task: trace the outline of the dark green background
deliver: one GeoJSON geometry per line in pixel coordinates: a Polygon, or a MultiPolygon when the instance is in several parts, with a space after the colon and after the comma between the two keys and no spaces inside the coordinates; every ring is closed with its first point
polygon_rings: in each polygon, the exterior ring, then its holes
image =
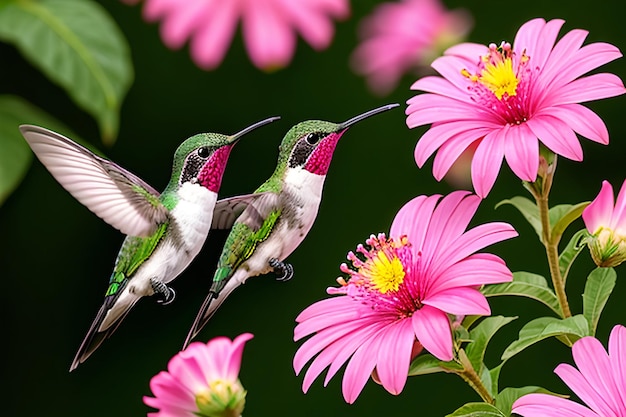
{"type": "MultiPolygon", "coordinates": [[[[341,371],[325,389],[317,380],[306,396],[300,389],[302,378],[294,375],[291,359],[300,344],[292,341],[295,316],[307,306],[325,296],[325,287],[333,285],[346,253],[372,233],[387,231],[397,209],[415,195],[451,192],[450,186],[432,179],[432,159],[419,171],[413,160],[414,145],[425,129],[408,130],[403,113],[414,77],[408,75],[392,95],[382,98],[369,94],[363,79],[351,73],[347,59],[357,43],[356,23],[371,11],[376,1],[352,1],[352,18],[338,24],[333,45],[319,54],[301,40],[291,66],[268,75],[250,65],[238,33],[221,67],[211,73],[200,70],[190,61],[187,49],[172,52],[163,46],[156,25],[143,22],[139,8],[112,1],[102,3],[115,18],[130,44],[137,77],[122,108],[120,139],[106,154],[161,190],[168,181],[173,151],[186,136],[205,131],[232,133],[253,122],[277,114],[283,118],[242,140],[231,156],[221,191],[222,197],[250,192],[273,172],[279,141],[291,125],[308,118],[342,121],[365,110],[394,101],[403,106],[353,127],[339,143],[326,183],[318,218],[307,239],[289,259],[296,271],[293,281],[277,283],[269,276],[254,279],[234,293],[200,335],[202,341],[221,334],[232,338],[245,331],[256,335],[244,352],[241,379],[249,394],[244,416],[397,415],[442,416],[477,397],[458,377],[441,374],[410,378],[402,395],[395,397],[370,381],[354,405],[346,405],[341,396],[341,371]]],[[[23,183],[0,209],[3,336],[2,392],[5,416],[138,416],[148,412],[141,396],[150,394],[148,382],[178,350],[205,295],[224,233],[211,234],[200,257],[173,283],[179,296],[174,304],[163,308],[148,298],[137,305],[114,336],[73,373],[67,373],[71,361],[98,308],[123,236],[71,198],[36,160],[23,183]]],[[[621,1],[506,2],[488,0],[464,4],[476,18],[471,40],[484,43],[512,40],[519,25],[534,17],[567,19],[565,29],[584,28],[590,31],[588,41],[609,41],[622,49],[626,48],[621,1]]],[[[590,200],[599,192],[601,179],[608,179],[618,188],[624,178],[624,96],[589,104],[607,123],[612,141],[607,147],[583,139],[584,163],[560,160],[551,204],[590,200]]],[[[55,115],[82,136],[98,144],[98,130],[94,122],[25,61],[14,49],[1,45],[0,92],[20,94],[55,115]]],[[[543,251],[533,231],[511,206],[493,210],[498,200],[525,193],[508,167],[504,166],[494,188],[480,208],[473,224],[495,221],[511,222],[522,236],[489,249],[505,258],[511,269],[547,274],[543,251]]],[[[506,364],[501,379],[503,386],[543,385],[555,391],[568,392],[552,371],[558,362],[571,362],[570,350],[552,339],[521,353],[506,364]]],[[[526,321],[550,312],[533,301],[506,299],[491,300],[493,313],[521,317],[497,335],[487,354],[487,364],[492,367],[526,321]]],[[[602,317],[598,335],[604,343],[613,324],[626,322],[622,299],[626,284],[620,279],[602,317]]],[[[585,251],[568,285],[573,311],[580,312],[584,276],[594,267],[585,251]]],[[[625,61],[621,59],[602,68],[626,77],[625,61]]],[[[451,8],[463,4],[459,1],[448,1],[451,8]]],[[[584,227],[578,220],[571,231],[584,227]]]]}

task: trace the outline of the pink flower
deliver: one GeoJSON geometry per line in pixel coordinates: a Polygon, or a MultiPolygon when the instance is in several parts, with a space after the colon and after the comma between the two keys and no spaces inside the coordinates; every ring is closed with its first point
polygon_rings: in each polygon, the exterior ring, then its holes
{"type": "Polygon", "coordinates": [[[144,396],[144,402],[149,406],[160,410],[147,415],[154,417],[195,417],[202,416],[211,417],[215,415],[226,416],[240,416],[243,409],[246,393],[238,379],[244,344],[254,336],[245,332],[232,341],[224,337],[214,338],[206,344],[199,342],[192,343],[185,350],[180,352],[169,361],[167,372],[163,371],[153,377],[149,383],[155,398],[144,396]]]}
{"type": "Polygon", "coordinates": [[[344,363],[348,361],[343,380],[343,396],[348,403],[354,402],[374,369],[383,387],[392,394],[399,394],[404,387],[416,338],[426,350],[441,360],[449,361],[454,358],[453,340],[449,315],[490,315],[489,305],[478,289],[483,284],[509,282],[513,276],[501,258],[491,254],[473,253],[489,245],[518,235],[510,225],[503,223],[489,223],[465,231],[480,202],[479,198],[464,191],[456,191],[441,199],[440,195],[416,197],[400,209],[392,224],[389,239],[383,234],[370,237],[366,242],[369,248],[359,245],[356,254],[351,252],[347,255],[353,267],[343,264],[340,269],[349,276],[348,282],[339,277],[341,288],[329,288],[327,293],[340,295],[320,301],[306,308],[296,319],[295,341],[313,334],[299,349],[294,358],[294,370],[299,373],[308,361],[314,358],[303,380],[303,392],[307,391],[313,381],[325,368],[330,367],[325,380],[325,385],[344,363]]]}
{"type": "Polygon", "coordinates": [[[603,181],[601,190],[596,199],[587,206],[583,212],[582,216],[588,232],[592,235],[588,241],[588,245],[594,262],[601,267],[614,267],[626,260],[626,181],[623,183],[615,204],[613,188],[609,182],[603,181]]]}
{"type": "Polygon", "coordinates": [[[520,28],[512,45],[505,43],[487,46],[470,43],[461,44],[448,49],[443,57],[436,59],[431,66],[443,76],[429,76],[416,81],[411,88],[428,92],[411,98],[408,103],[406,124],[411,128],[432,123],[432,127],[420,139],[415,150],[416,163],[421,167],[432,154],[438,150],[433,166],[433,175],[440,180],[460,154],[473,142],[480,139],[471,167],[473,184],[478,196],[485,197],[495,183],[503,158],[520,180],[536,181],[539,162],[539,141],[556,154],[578,161],[583,159],[582,148],[575,133],[606,145],[609,140],[607,128],[599,116],[579,103],[619,95],[626,91],[620,78],[611,73],[600,73],[582,77],[586,73],[621,56],[620,51],[612,45],[600,42],[582,46],[587,34],[584,30],[572,30],[554,44],[564,20],[533,19],[520,28]]]}
{"type": "Polygon", "coordinates": [[[145,0],[144,15],[146,20],[153,21],[162,20],[161,35],[165,44],[170,48],[177,49],[181,47],[189,40],[192,59],[200,67],[206,69],[214,69],[221,63],[231,42],[239,20],[241,18],[243,35],[249,55],[254,65],[261,69],[270,70],[288,65],[293,56],[297,44],[296,31],[316,50],[326,49],[335,34],[331,19],[346,18],[350,13],[348,0],[300,0],[296,2],[281,0],[145,0]]]}
{"type": "Polygon", "coordinates": [[[626,327],[618,325],[613,328],[609,340],[608,354],[600,342],[596,338],[588,336],[578,340],[572,347],[572,354],[578,369],[568,364],[560,364],[554,371],[588,407],[567,399],[547,394],[536,393],[526,395],[518,399],[513,405],[512,412],[528,417],[626,417],[626,327]]]}
{"type": "Polygon", "coordinates": [[[352,55],[352,66],[355,72],[365,76],[371,89],[381,95],[386,94],[393,90],[403,74],[413,69],[422,70],[429,65],[446,48],[461,41],[468,33],[472,25],[472,19],[468,12],[461,10],[447,11],[439,0],[404,0],[397,3],[384,3],[376,7],[372,15],[366,18],[360,26],[361,43],[352,55]]]}

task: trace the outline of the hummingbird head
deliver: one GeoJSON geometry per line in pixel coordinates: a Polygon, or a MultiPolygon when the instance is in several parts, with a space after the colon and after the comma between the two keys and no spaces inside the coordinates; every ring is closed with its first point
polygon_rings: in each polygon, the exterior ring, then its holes
{"type": "Polygon", "coordinates": [[[288,168],[300,167],[309,172],[319,175],[326,175],[337,143],[346,130],[354,124],[371,116],[398,106],[398,104],[390,104],[369,111],[354,117],[342,123],[335,123],[317,120],[304,121],[292,127],[285,136],[279,148],[279,159],[285,161],[288,168]]]}
{"type": "Polygon", "coordinates": [[[177,185],[180,186],[185,183],[196,183],[214,192],[218,192],[229,155],[236,142],[249,132],[259,127],[279,119],[279,117],[272,117],[256,123],[231,136],[215,133],[205,133],[194,135],[183,142],[175,152],[174,161],[174,170],[179,172],[177,185]]]}

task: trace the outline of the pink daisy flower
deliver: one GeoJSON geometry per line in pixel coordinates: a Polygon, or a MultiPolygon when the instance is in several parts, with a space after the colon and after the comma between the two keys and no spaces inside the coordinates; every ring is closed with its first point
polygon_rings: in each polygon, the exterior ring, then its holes
{"type": "Polygon", "coordinates": [[[211,417],[216,415],[229,416],[240,416],[244,406],[246,393],[238,378],[244,344],[253,337],[251,333],[244,333],[233,340],[223,337],[214,338],[206,344],[199,342],[191,343],[185,350],[180,352],[169,361],[167,372],[163,371],[153,377],[150,382],[150,387],[155,397],[143,397],[146,405],[160,410],[147,415],[154,417],[211,417]]]}
{"type": "Polygon", "coordinates": [[[404,386],[416,340],[435,357],[445,361],[454,359],[453,340],[449,315],[490,315],[489,305],[478,289],[483,284],[509,282],[513,276],[501,258],[491,254],[473,253],[489,245],[516,236],[515,230],[507,223],[492,223],[481,225],[465,231],[481,199],[464,191],[456,191],[442,199],[440,195],[416,197],[400,209],[392,224],[389,238],[382,234],[370,237],[365,244],[357,246],[357,254],[351,252],[347,255],[352,267],[343,264],[340,269],[349,276],[348,282],[339,277],[341,288],[329,288],[327,293],[339,296],[320,301],[307,308],[298,316],[294,336],[295,341],[312,335],[297,351],[294,358],[294,368],[297,374],[313,358],[303,380],[303,392],[307,391],[313,381],[328,367],[325,385],[347,361],[342,388],[345,401],[354,402],[374,370],[382,386],[392,394],[399,394],[404,386]]]}
{"type": "Polygon", "coordinates": [[[554,371],[588,407],[567,399],[551,395],[538,393],[528,394],[518,399],[513,405],[512,412],[527,417],[626,417],[626,327],[618,325],[613,328],[609,340],[608,353],[596,338],[589,336],[578,340],[572,347],[572,354],[578,369],[568,364],[560,364],[554,371]]]}
{"type": "Polygon", "coordinates": [[[394,89],[403,74],[411,70],[423,70],[446,48],[461,41],[469,32],[473,24],[471,16],[464,10],[448,11],[439,0],[405,0],[395,3],[387,2],[376,7],[371,15],[364,20],[360,27],[361,42],[352,55],[352,67],[356,73],[366,76],[371,89],[378,94],[383,95],[394,89]]]}
{"type": "Polygon", "coordinates": [[[415,159],[419,167],[438,149],[433,168],[434,178],[441,179],[461,153],[473,142],[480,139],[471,167],[473,186],[479,196],[486,197],[495,181],[503,159],[521,180],[536,181],[539,162],[539,141],[556,154],[578,161],[582,160],[584,152],[575,133],[606,145],[609,140],[607,128],[599,116],[579,103],[623,94],[626,90],[620,78],[609,72],[580,77],[594,69],[623,55],[615,46],[600,42],[582,46],[588,32],[576,29],[569,32],[556,42],[557,35],[564,21],[535,19],[523,25],[519,30],[512,45],[504,41],[500,46],[465,43],[449,48],[443,56],[435,60],[431,66],[442,75],[422,78],[413,84],[412,89],[428,92],[411,98],[408,103],[406,124],[411,128],[433,123],[432,127],[420,138],[415,150],[415,159]]]}
{"type": "MultiPolygon", "coordinates": [[[[241,20],[244,39],[249,56],[254,65],[261,69],[270,70],[288,65],[294,55],[298,33],[316,50],[325,49],[330,43],[334,34],[332,19],[342,19],[350,14],[349,0],[300,0],[296,2],[288,0],[145,0],[144,13],[146,20],[153,21],[162,20],[161,35],[166,46],[172,49],[179,49],[189,40],[192,59],[202,69],[214,69],[221,63],[231,42],[239,21],[241,20]]],[[[139,0],[122,0],[128,2],[136,2],[139,0]]]]}
{"type": "Polygon", "coordinates": [[[592,235],[588,243],[594,262],[601,267],[614,267],[626,260],[626,181],[623,183],[617,198],[617,202],[614,201],[614,192],[610,183],[603,181],[600,193],[584,210],[582,216],[588,232],[592,235]]]}

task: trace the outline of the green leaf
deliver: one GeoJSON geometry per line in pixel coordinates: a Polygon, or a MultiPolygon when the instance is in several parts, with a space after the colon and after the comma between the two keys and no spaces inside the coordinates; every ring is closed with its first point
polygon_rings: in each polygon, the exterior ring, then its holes
{"type": "Polygon", "coordinates": [[[492,384],[490,388],[490,392],[494,395],[498,392],[499,378],[500,373],[502,368],[505,363],[504,361],[497,366],[493,368],[488,372],[490,372],[492,384]]]}
{"type": "Polygon", "coordinates": [[[21,182],[31,163],[33,154],[18,129],[19,124],[28,123],[42,125],[61,132],[70,132],[61,123],[40,109],[17,96],[4,95],[0,97],[0,205],[21,182]]]}
{"type": "Polygon", "coordinates": [[[588,276],[583,296],[583,315],[588,320],[590,329],[589,335],[594,336],[597,327],[598,321],[604,307],[616,284],[616,273],[613,268],[596,268],[588,276]]]}
{"type": "Polygon", "coordinates": [[[128,45],[116,23],[100,5],[91,0],[42,0],[12,2],[0,8],[0,40],[13,43],[27,59],[53,81],[63,87],[76,103],[95,118],[98,122],[103,140],[106,144],[112,144],[116,138],[119,126],[119,113],[122,101],[132,81],[133,71],[128,45]]]}
{"type": "Polygon", "coordinates": [[[441,372],[448,372],[446,373],[463,370],[461,366],[454,362],[445,362],[440,360],[429,354],[421,354],[412,362],[409,369],[408,376],[413,376],[429,374],[441,372]]]}
{"type": "Polygon", "coordinates": [[[588,235],[587,229],[583,229],[574,234],[566,247],[559,256],[559,268],[564,282],[566,282],[567,277],[573,263],[585,246],[585,239],[588,235]]]}
{"type": "Polygon", "coordinates": [[[557,298],[552,289],[548,287],[548,284],[545,278],[539,275],[523,271],[513,272],[513,282],[497,284],[483,286],[481,291],[486,297],[501,296],[521,296],[530,298],[542,302],[559,316],[561,315],[561,309],[557,298]]]}
{"type": "Polygon", "coordinates": [[[551,239],[555,244],[558,243],[566,228],[574,221],[580,217],[583,211],[591,202],[584,202],[574,205],[559,205],[554,207],[549,210],[549,215],[551,227],[551,239]]]}
{"type": "Polygon", "coordinates": [[[587,319],[582,314],[564,319],[560,319],[551,317],[544,317],[533,320],[526,324],[519,332],[519,338],[507,347],[502,356],[502,360],[507,360],[528,347],[542,340],[555,336],[572,336],[579,338],[589,335],[589,327],[587,319]]]}
{"type": "MultiPolygon", "coordinates": [[[[472,341],[464,348],[473,367],[479,374],[483,371],[484,365],[483,363],[485,351],[490,340],[497,331],[504,326],[517,318],[517,317],[492,316],[486,318],[478,324],[475,328],[470,331],[470,337],[472,341]]],[[[491,385],[485,385],[489,387],[491,385]]]]}
{"type": "Polygon", "coordinates": [[[522,214],[535,230],[539,237],[540,241],[543,241],[541,220],[538,207],[535,203],[528,199],[520,196],[517,196],[510,199],[507,199],[500,202],[495,206],[497,208],[504,204],[508,204],[512,205],[519,210],[521,214],[522,214]]]}
{"type": "Polygon", "coordinates": [[[515,388],[506,388],[500,393],[496,396],[495,400],[495,404],[497,408],[503,412],[506,416],[510,416],[513,403],[519,398],[525,395],[532,393],[540,393],[553,394],[553,393],[541,387],[535,386],[525,386],[527,387],[515,388]]]}
{"type": "Polygon", "coordinates": [[[503,414],[499,409],[492,405],[487,403],[470,403],[466,404],[451,414],[449,414],[445,417],[508,417],[508,415],[503,414]]]}

